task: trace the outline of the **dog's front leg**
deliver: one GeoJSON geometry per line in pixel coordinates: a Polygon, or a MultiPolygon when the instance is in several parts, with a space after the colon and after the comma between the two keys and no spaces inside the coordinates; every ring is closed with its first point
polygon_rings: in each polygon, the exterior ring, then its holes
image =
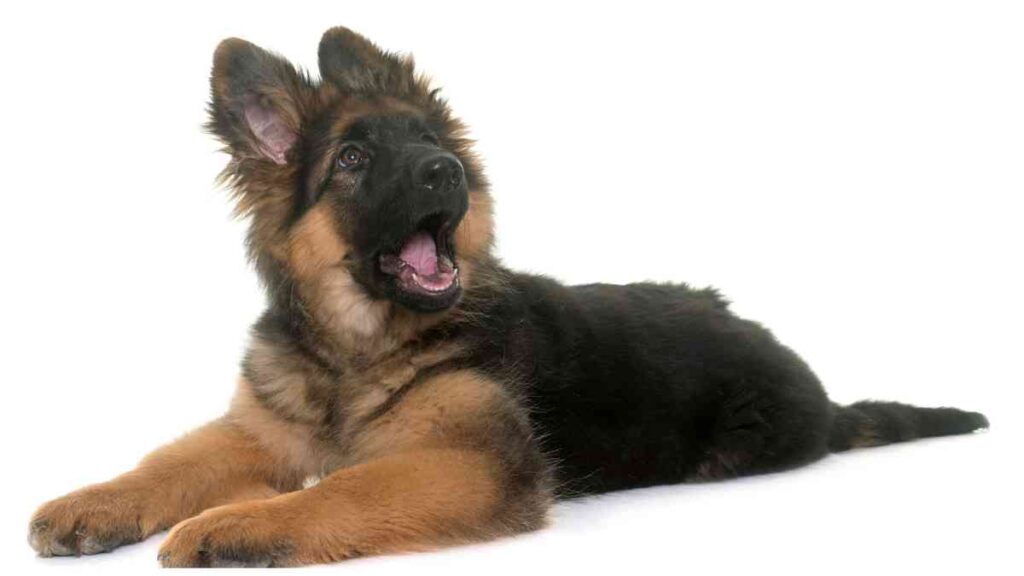
{"type": "Polygon", "coordinates": [[[357,556],[423,550],[535,529],[542,525],[550,500],[548,464],[536,447],[522,410],[497,382],[469,370],[438,376],[417,385],[381,415],[371,418],[349,447],[355,464],[337,470],[313,487],[266,500],[232,504],[211,509],[174,527],[163,545],[159,556],[164,566],[285,566],[332,562],[357,556]]]}
{"type": "Polygon", "coordinates": [[[267,483],[270,476],[270,457],[254,441],[227,422],[215,421],[150,454],[133,470],[106,482],[86,487],[45,504],[37,510],[30,523],[29,543],[42,556],[91,554],[108,551],[121,545],[139,541],[207,508],[227,503],[274,496],[278,493],[267,483]]]}
{"type": "Polygon", "coordinates": [[[232,504],[209,510],[174,527],[160,551],[161,564],[172,567],[285,566],[332,562],[357,556],[425,550],[456,543],[480,540],[526,528],[501,522],[505,494],[499,461],[483,452],[451,449],[415,451],[386,457],[337,471],[311,488],[266,500],[232,504]]]}

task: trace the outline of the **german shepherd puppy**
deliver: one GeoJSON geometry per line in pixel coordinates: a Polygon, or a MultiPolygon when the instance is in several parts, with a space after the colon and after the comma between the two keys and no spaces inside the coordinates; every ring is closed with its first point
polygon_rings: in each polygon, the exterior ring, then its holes
{"type": "Polygon", "coordinates": [[[508,271],[492,256],[492,213],[487,181],[461,123],[408,59],[390,54],[345,28],[327,30],[319,46],[320,81],[313,80],[285,60],[241,39],[223,40],[213,57],[209,128],[232,155],[222,177],[234,189],[239,213],[251,218],[247,248],[268,294],[268,309],[255,324],[235,398],[225,415],[144,458],[135,470],[42,505],[30,523],[30,545],[42,556],[102,553],[171,528],[158,556],[164,566],[286,566],[333,562],[359,556],[423,550],[539,529],[554,499],[652,485],[720,479],[792,468],[844,449],[975,431],[988,425],[982,413],[881,402],[833,405],[807,364],[758,324],[736,317],[716,291],[664,284],[564,286],[547,278],[508,271]]]}

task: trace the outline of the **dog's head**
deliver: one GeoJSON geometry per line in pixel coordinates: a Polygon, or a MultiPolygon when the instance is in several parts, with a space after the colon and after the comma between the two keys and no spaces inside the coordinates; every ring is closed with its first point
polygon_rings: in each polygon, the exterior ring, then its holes
{"type": "Polygon", "coordinates": [[[327,315],[345,315],[366,329],[400,307],[405,314],[433,314],[453,307],[470,281],[473,265],[489,255],[492,232],[490,205],[485,180],[464,129],[426,79],[416,74],[411,59],[384,52],[362,37],[342,27],[326,31],[319,46],[320,81],[315,81],[282,58],[240,39],[225,39],[216,50],[211,80],[210,130],[223,141],[232,157],[224,175],[235,191],[240,213],[250,216],[249,251],[271,293],[283,284],[319,302],[327,315]]]}

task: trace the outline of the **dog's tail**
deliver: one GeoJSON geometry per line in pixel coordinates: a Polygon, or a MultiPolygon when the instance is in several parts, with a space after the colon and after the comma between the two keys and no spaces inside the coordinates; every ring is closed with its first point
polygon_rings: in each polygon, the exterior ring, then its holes
{"type": "Polygon", "coordinates": [[[835,453],[858,447],[876,446],[928,437],[963,434],[990,427],[984,414],[945,407],[935,408],[926,408],[893,402],[861,401],[848,406],[834,405],[835,415],[828,448],[835,453]]]}

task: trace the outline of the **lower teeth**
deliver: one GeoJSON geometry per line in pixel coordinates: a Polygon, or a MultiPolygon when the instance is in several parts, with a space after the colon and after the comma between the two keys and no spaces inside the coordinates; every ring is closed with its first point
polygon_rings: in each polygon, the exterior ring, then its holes
{"type": "Polygon", "coordinates": [[[448,280],[441,286],[431,286],[434,283],[424,282],[424,278],[413,272],[412,278],[413,282],[419,287],[430,292],[441,292],[445,291],[453,285],[455,281],[454,277],[448,280]]]}

